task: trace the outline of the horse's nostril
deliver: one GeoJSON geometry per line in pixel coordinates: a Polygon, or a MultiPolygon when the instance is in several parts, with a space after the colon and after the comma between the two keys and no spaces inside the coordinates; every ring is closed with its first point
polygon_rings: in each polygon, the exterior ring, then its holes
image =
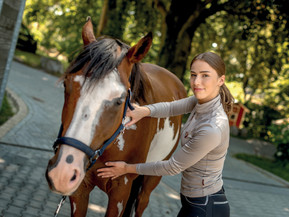
{"type": "Polygon", "coordinates": [[[73,181],[76,179],[76,173],[77,173],[75,169],[74,174],[70,181],[72,182],[73,181]]]}

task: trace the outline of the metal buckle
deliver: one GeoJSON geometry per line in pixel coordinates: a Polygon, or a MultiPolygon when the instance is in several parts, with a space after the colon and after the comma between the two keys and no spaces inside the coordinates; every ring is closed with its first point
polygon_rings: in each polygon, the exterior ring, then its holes
{"type": "Polygon", "coordinates": [[[89,160],[91,164],[92,162],[97,160],[99,158],[100,154],[100,150],[95,151],[95,153],[89,160]]]}

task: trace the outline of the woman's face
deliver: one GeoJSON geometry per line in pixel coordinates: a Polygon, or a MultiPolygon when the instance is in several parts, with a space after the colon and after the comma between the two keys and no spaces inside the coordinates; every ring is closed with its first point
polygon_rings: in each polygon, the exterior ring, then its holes
{"type": "Polygon", "coordinates": [[[219,93],[220,88],[224,83],[225,77],[223,74],[220,78],[216,71],[209,64],[202,60],[197,60],[192,64],[191,69],[191,73],[190,84],[195,96],[200,104],[207,102],[211,100],[216,97],[219,93]]]}

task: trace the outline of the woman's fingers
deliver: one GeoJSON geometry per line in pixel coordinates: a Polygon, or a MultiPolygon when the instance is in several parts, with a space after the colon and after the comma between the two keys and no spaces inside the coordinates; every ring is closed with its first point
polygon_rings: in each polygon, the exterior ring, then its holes
{"type": "Polygon", "coordinates": [[[131,120],[125,124],[125,127],[128,127],[136,123],[137,121],[133,119],[131,120]]]}
{"type": "Polygon", "coordinates": [[[119,177],[114,173],[112,168],[102,168],[97,170],[98,174],[99,177],[104,178],[111,178],[115,179],[113,178],[119,177]]]}
{"type": "Polygon", "coordinates": [[[104,164],[109,167],[107,167],[98,169],[97,172],[98,172],[98,176],[104,178],[110,178],[114,179],[124,174],[125,172],[125,162],[108,162],[104,164]]]}

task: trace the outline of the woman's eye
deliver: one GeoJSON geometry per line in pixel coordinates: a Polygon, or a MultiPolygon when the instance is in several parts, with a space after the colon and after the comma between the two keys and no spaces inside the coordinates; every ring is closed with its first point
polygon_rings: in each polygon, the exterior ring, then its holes
{"type": "Polygon", "coordinates": [[[191,74],[191,77],[196,77],[196,74],[191,74]]]}

